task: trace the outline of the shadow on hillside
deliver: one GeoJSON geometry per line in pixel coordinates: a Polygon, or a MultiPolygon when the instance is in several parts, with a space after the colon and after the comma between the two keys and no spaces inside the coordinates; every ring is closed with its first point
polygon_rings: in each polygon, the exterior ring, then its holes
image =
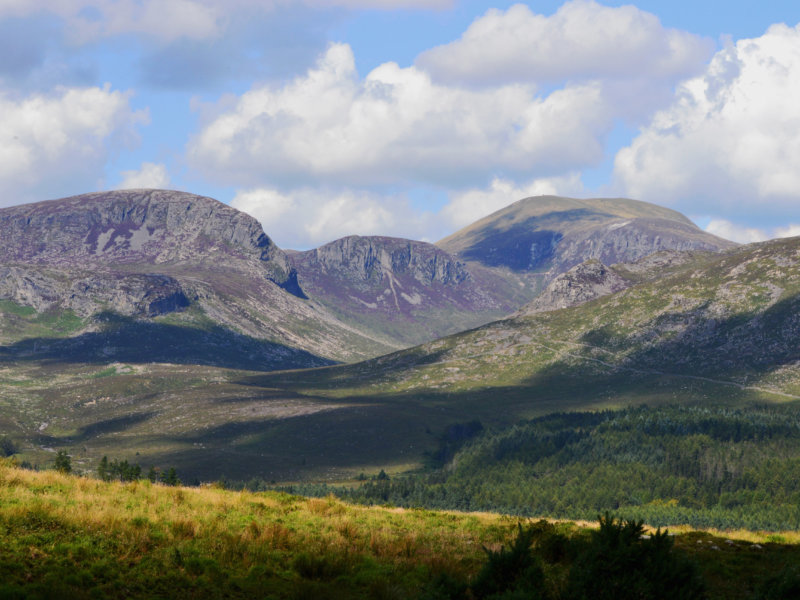
{"type": "Polygon", "coordinates": [[[258,339],[218,326],[203,328],[138,320],[105,313],[99,317],[102,327],[101,331],[86,333],[70,338],[31,338],[6,346],[0,346],[0,365],[30,361],[45,363],[75,363],[106,364],[113,361],[141,363],[163,363],[189,364],[261,371],[328,365],[335,363],[305,351],[258,339]]]}
{"type": "Polygon", "coordinates": [[[245,376],[233,382],[240,385],[291,390],[302,388],[320,388],[329,389],[357,387],[377,383],[382,375],[394,373],[398,370],[408,369],[438,362],[447,353],[444,349],[425,354],[422,353],[422,346],[407,350],[403,350],[353,364],[333,365],[306,370],[290,370],[262,375],[245,376]]]}
{"type": "Polygon", "coordinates": [[[439,430],[438,423],[441,418],[436,409],[414,405],[403,409],[396,405],[373,404],[358,406],[345,406],[279,418],[261,418],[238,422],[230,422],[189,434],[156,440],[155,447],[161,447],[179,444],[183,449],[150,457],[160,465],[174,465],[182,475],[207,481],[223,477],[241,480],[259,477],[269,480],[302,480],[312,473],[317,478],[350,470],[389,467],[396,464],[409,464],[420,460],[423,451],[433,447],[434,437],[430,431],[439,430]]]}
{"type": "MultiPolygon", "coordinates": [[[[692,311],[662,316],[650,332],[644,332],[652,338],[650,346],[631,355],[623,364],[632,368],[649,369],[666,373],[737,379],[744,375],[757,378],[800,360],[800,296],[794,296],[778,302],[760,314],[739,314],[720,320],[697,320],[692,311]],[[683,334],[671,338],[659,337],[658,330],[688,324],[683,334]]],[[[582,341],[613,350],[614,339],[601,327],[584,335],[582,341]]]]}
{"type": "MultiPolygon", "coordinates": [[[[248,376],[232,383],[249,387],[243,398],[218,396],[213,401],[231,407],[231,420],[188,434],[151,433],[141,438],[142,460],[160,467],[175,466],[185,481],[225,478],[243,480],[255,477],[279,481],[317,480],[384,468],[408,468],[422,461],[426,452],[436,449],[437,437],[451,425],[479,419],[487,429],[508,426],[520,420],[555,412],[603,409],[642,404],[726,404],[731,406],[764,402],[764,394],[694,378],[711,377],[729,381],[742,373],[765,374],[800,359],[800,299],[792,298],[779,303],[755,319],[733,318],[712,323],[692,323],[682,339],[652,338],[650,346],[613,368],[585,358],[563,357],[514,385],[479,388],[456,392],[445,389],[416,389],[400,393],[381,392],[385,376],[414,370],[415,366],[446,360],[445,349],[424,356],[418,348],[353,365],[248,376]],[[332,398],[303,396],[303,391],[354,389],[359,395],[332,398]],[[286,413],[265,415],[259,406],[283,400],[307,400],[287,407],[286,413]],[[233,417],[234,403],[252,402],[256,410],[233,417]],[[171,448],[166,452],[150,455],[146,448],[171,448]]],[[[112,418],[83,428],[81,439],[131,427],[137,423],[112,418]]],[[[611,332],[600,324],[585,336],[595,344],[616,350],[611,332]]],[[[669,318],[691,318],[691,312],[669,318]]],[[[577,345],[572,354],[583,352],[577,345]]]]}
{"type": "Polygon", "coordinates": [[[38,434],[35,438],[36,443],[43,446],[47,446],[82,443],[88,441],[97,436],[116,433],[121,433],[156,416],[159,413],[152,411],[136,413],[101,420],[82,427],[74,435],[60,436],[53,436],[45,434],[38,434]]]}

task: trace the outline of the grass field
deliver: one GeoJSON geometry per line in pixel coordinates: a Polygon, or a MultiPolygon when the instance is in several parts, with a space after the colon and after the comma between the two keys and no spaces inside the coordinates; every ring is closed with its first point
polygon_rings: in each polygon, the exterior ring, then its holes
{"type": "MultiPolygon", "coordinates": [[[[347,505],[333,498],[309,499],[277,493],[232,492],[213,488],[171,488],[146,482],[110,483],[51,472],[20,470],[7,460],[0,464],[0,598],[422,598],[442,575],[466,581],[474,577],[485,560],[484,546],[493,551],[511,542],[518,522],[505,516],[347,505]]],[[[676,528],[675,547],[697,563],[711,598],[746,599],[764,582],[800,560],[800,533],[702,532],[676,528]]],[[[570,538],[586,536],[587,523],[559,523],[555,529],[570,538]]],[[[550,583],[558,590],[558,569],[547,571],[550,583]]]]}

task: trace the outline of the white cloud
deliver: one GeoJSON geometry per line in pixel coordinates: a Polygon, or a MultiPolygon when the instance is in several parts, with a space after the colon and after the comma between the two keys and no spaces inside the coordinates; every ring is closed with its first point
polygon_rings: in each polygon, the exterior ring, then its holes
{"type": "Polygon", "coordinates": [[[64,19],[73,43],[80,44],[91,42],[102,38],[126,34],[135,34],[168,42],[180,39],[202,40],[216,37],[222,33],[230,19],[237,13],[259,13],[269,12],[284,6],[299,5],[320,8],[360,8],[384,10],[403,9],[441,9],[453,5],[451,0],[168,0],[1,0],[0,5],[0,18],[7,16],[29,16],[39,14],[54,14],[64,19]]]}
{"type": "Polygon", "coordinates": [[[709,222],[705,229],[707,232],[722,238],[744,244],[763,241],[770,239],[770,236],[766,230],[738,225],[727,220],[723,219],[714,219],[709,222]]]}
{"type": "Polygon", "coordinates": [[[779,238],[793,237],[800,236],[800,224],[794,224],[783,227],[776,228],[774,233],[774,237],[779,238]]]}
{"type": "Polygon", "coordinates": [[[143,162],[139,170],[130,170],[121,172],[123,178],[117,189],[138,189],[142,188],[163,189],[169,187],[170,179],[165,165],[160,163],[143,162]]]}
{"type": "Polygon", "coordinates": [[[479,91],[435,84],[426,73],[414,67],[402,68],[393,63],[382,64],[361,80],[356,73],[351,49],[345,44],[332,44],[314,69],[284,86],[259,86],[239,97],[237,104],[214,119],[188,145],[189,162],[205,173],[239,185],[259,185],[268,180],[293,185],[315,178],[346,185],[392,184],[419,181],[451,185],[480,184],[493,175],[518,174],[527,177],[562,172],[599,161],[603,154],[602,136],[613,126],[613,112],[597,84],[568,86],[543,98],[535,96],[532,87],[519,84],[479,91]]]}
{"type": "Polygon", "coordinates": [[[713,45],[711,41],[686,32],[663,27],[656,16],[630,5],[613,8],[603,6],[592,0],[575,0],[564,3],[552,17],[536,14],[525,4],[514,5],[506,11],[492,9],[472,24],[459,40],[426,51],[417,58],[417,65],[432,73],[437,81],[493,85],[512,82],[641,77],[645,75],[651,80],[666,78],[672,80],[696,74],[711,54],[713,45]]]}
{"type": "Polygon", "coordinates": [[[62,89],[51,95],[33,95],[19,101],[0,94],[0,204],[7,205],[85,191],[94,188],[111,148],[126,144],[136,139],[135,127],[148,121],[147,111],[133,111],[129,104],[129,94],[106,88],[84,88],[62,89]]]}
{"type": "Polygon", "coordinates": [[[441,216],[453,230],[459,229],[472,223],[523,198],[532,196],[545,195],[577,196],[583,194],[584,190],[578,173],[565,176],[539,179],[520,186],[511,181],[494,178],[488,188],[463,191],[452,194],[450,201],[441,211],[441,216]]]}
{"type": "Polygon", "coordinates": [[[323,191],[318,189],[302,188],[285,193],[271,188],[255,188],[238,192],[231,202],[232,206],[249,214],[260,221],[265,231],[280,247],[300,249],[312,248],[348,235],[383,235],[421,239],[432,239],[428,235],[433,224],[429,214],[414,211],[403,196],[383,196],[366,192],[349,190],[323,191]]]}
{"type": "Polygon", "coordinates": [[[775,24],[760,38],[741,40],[716,54],[705,74],[682,84],[669,108],[659,113],[629,146],[618,153],[615,162],[615,180],[625,193],[646,200],[713,214],[723,214],[735,220],[749,212],[764,216],[797,218],[800,211],[800,104],[800,29],[775,24]]]}
{"type": "Polygon", "coordinates": [[[772,229],[750,227],[737,224],[725,219],[712,219],[705,228],[706,231],[723,238],[745,244],[773,239],[800,236],[800,224],[792,224],[785,226],[772,229]]]}

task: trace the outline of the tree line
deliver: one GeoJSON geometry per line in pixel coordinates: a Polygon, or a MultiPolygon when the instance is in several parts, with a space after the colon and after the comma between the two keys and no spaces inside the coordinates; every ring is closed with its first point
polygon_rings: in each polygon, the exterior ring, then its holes
{"type": "Polygon", "coordinates": [[[656,527],[683,523],[703,527],[779,530],[800,528],[800,409],[793,407],[750,407],[746,408],[675,406],[651,408],[645,406],[615,411],[552,414],[497,431],[484,431],[473,424],[467,430],[477,432],[454,451],[452,436],[444,435],[440,448],[431,454],[431,466],[421,473],[381,480],[373,479],[352,487],[336,489],[325,486],[293,486],[292,491],[312,495],[332,493],[353,502],[427,508],[499,512],[514,515],[590,519],[609,509],[627,519],[643,519],[656,527]],[[449,457],[442,465],[441,456],[449,457]]]}

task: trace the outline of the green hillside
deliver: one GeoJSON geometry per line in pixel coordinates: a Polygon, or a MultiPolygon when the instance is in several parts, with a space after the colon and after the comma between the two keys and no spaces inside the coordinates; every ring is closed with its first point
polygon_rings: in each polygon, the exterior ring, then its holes
{"type": "Polygon", "coordinates": [[[332,498],[310,499],[276,493],[230,492],[212,488],[174,488],[143,482],[109,483],[55,473],[22,470],[0,461],[0,598],[23,598],[444,598],[534,597],[567,600],[595,594],[599,584],[606,590],[617,589],[618,600],[636,597],[637,589],[649,589],[652,599],[682,589],[685,598],[773,598],[797,588],[800,577],[791,568],[800,558],[796,533],[780,538],[754,534],[718,534],[681,530],[675,538],[650,532],[647,539],[636,525],[606,520],[598,532],[585,529],[586,525],[521,522],[500,516],[351,506],[332,498]],[[616,557],[626,560],[624,570],[606,563],[616,557]]]}

